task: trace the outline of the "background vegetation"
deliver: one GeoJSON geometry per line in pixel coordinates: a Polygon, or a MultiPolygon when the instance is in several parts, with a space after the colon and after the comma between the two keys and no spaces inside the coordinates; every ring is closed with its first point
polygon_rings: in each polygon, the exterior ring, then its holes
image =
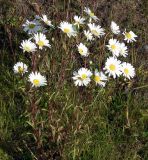
{"type": "MultiPolygon", "coordinates": [[[[0,70],[1,68],[0,85],[1,90],[0,97],[0,160],[31,160],[35,159],[42,160],[58,159],[69,160],[148,160],[148,79],[148,56],[147,31],[148,1],[146,0],[88,0],[31,0],[0,0],[0,7],[1,14],[0,21],[0,42],[1,46],[0,53],[0,70]],[[30,19],[37,14],[45,14],[57,25],[63,20],[72,21],[73,15],[82,13],[85,6],[89,6],[101,20],[101,25],[105,28],[110,25],[111,20],[115,21],[123,28],[127,28],[133,30],[138,36],[138,42],[130,49],[129,60],[136,67],[136,77],[130,82],[119,81],[110,83],[104,90],[97,87],[78,88],[74,86],[71,78],[73,70],[77,69],[84,62],[73,50],[75,43],[74,38],[70,41],[63,36],[59,30],[53,30],[50,34],[51,36],[50,41],[54,49],[52,49],[46,53],[38,69],[45,73],[48,79],[48,87],[45,89],[41,88],[38,90],[32,91],[26,83],[13,73],[13,66],[17,61],[22,61],[30,65],[30,60],[28,55],[23,53],[19,47],[20,43],[26,36],[22,29],[22,25],[26,19],[30,19]],[[35,123],[31,122],[31,106],[32,92],[36,93],[36,114],[34,115],[35,123]],[[65,44],[69,44],[72,48],[67,48],[65,44]]],[[[100,56],[96,54],[96,62],[100,62],[100,56]]],[[[93,43],[91,50],[97,45],[93,43]]]]}

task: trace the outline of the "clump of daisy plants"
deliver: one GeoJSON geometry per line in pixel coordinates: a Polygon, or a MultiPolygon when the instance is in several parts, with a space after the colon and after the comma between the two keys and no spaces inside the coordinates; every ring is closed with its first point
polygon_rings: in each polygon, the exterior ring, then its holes
{"type": "MultiPolygon", "coordinates": [[[[51,73],[46,73],[46,69],[41,69],[41,64],[45,62],[42,59],[49,58],[48,54],[54,53],[52,51],[57,50],[51,42],[52,38],[51,39],[51,31],[56,29],[56,33],[64,35],[58,37],[64,37],[56,46],[60,45],[59,48],[64,48],[64,51],[73,53],[72,58],[74,57],[74,61],[70,65],[72,69],[68,75],[68,77],[72,80],[72,84],[74,86],[80,87],[81,86],[85,87],[88,86],[99,88],[100,87],[104,87],[110,82],[114,81],[118,78],[128,81],[135,76],[135,69],[132,64],[128,62],[127,58],[130,54],[130,45],[136,41],[137,36],[131,31],[127,29],[122,29],[113,21],[110,22],[110,26],[106,27],[101,25],[101,19],[98,18],[93,11],[92,12],[89,8],[85,8],[83,14],[85,15],[75,15],[72,20],[72,22],[68,21],[63,21],[59,22],[56,26],[52,24],[52,21],[48,19],[46,15],[39,16],[35,16],[34,20],[27,20],[23,25],[23,30],[27,33],[27,38],[22,40],[20,43],[20,48],[23,54],[30,58],[29,60],[30,64],[26,64],[20,61],[15,64],[13,68],[15,74],[20,75],[18,78],[23,79],[26,79],[22,82],[29,84],[26,88],[31,109],[29,115],[29,125],[33,126],[33,132],[36,142],[36,146],[42,148],[42,143],[45,143],[41,139],[41,132],[44,132],[45,126],[43,128],[44,123],[51,124],[49,127],[53,133],[53,141],[55,141],[57,135],[54,133],[58,132],[59,136],[57,139],[60,140],[60,135],[62,138],[63,127],[65,125],[65,121],[62,127],[58,126],[58,122],[57,118],[58,117],[54,117],[54,106],[46,110],[44,107],[44,111],[48,111],[44,122],[40,123],[42,117],[41,107],[38,107],[39,102],[43,99],[43,103],[46,107],[50,102],[49,97],[47,97],[48,104],[44,100],[45,97],[40,94],[39,88],[47,88],[48,94],[46,91],[44,95],[49,95],[49,86],[47,86],[49,79],[45,76],[51,73]],[[56,125],[57,123],[57,128],[53,128],[54,123],[53,116],[55,119],[56,125]],[[41,125],[41,130],[39,130],[39,125],[41,125]],[[52,108],[53,111],[49,112],[52,108]],[[61,43],[64,44],[62,47],[61,43]]],[[[67,124],[69,127],[70,120],[67,124]]],[[[71,82],[67,80],[68,84],[71,82]]],[[[61,81],[65,78],[62,74],[63,78],[64,77],[61,81]]],[[[65,72],[70,70],[64,70],[65,72]]],[[[60,52],[59,54],[64,54],[60,52]]],[[[66,61],[70,63],[71,61],[66,61]]],[[[53,32],[52,36],[54,36],[53,32]]],[[[65,55],[61,55],[64,57],[65,55]]]]}

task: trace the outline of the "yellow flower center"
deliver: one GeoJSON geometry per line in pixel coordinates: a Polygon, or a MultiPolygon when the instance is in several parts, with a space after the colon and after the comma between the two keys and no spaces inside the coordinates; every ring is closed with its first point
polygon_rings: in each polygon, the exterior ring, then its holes
{"type": "Polygon", "coordinates": [[[116,70],[116,66],[113,64],[112,63],[109,67],[111,71],[115,71],[116,70]]]}
{"type": "Polygon", "coordinates": [[[25,69],[20,66],[18,66],[18,71],[19,73],[23,73],[24,70],[25,69]]]}
{"type": "Polygon", "coordinates": [[[29,46],[24,46],[24,50],[28,52],[30,52],[30,50],[31,50],[29,46]]]}
{"type": "Polygon", "coordinates": [[[90,12],[90,16],[93,17],[94,15],[94,13],[92,12],[90,12]]]}
{"type": "Polygon", "coordinates": [[[94,34],[96,36],[100,35],[99,34],[94,28],[92,31],[91,29],[92,34],[94,34]]]}
{"type": "Polygon", "coordinates": [[[44,42],[40,40],[40,42],[39,40],[37,44],[41,47],[45,46],[44,45],[44,42]]]}
{"type": "Polygon", "coordinates": [[[34,85],[37,86],[39,85],[40,81],[38,79],[34,79],[33,82],[34,85]]]}
{"type": "Polygon", "coordinates": [[[130,33],[128,32],[126,32],[125,35],[128,39],[131,39],[132,37],[130,33]]]}
{"type": "Polygon", "coordinates": [[[101,80],[100,76],[95,76],[94,78],[95,82],[100,82],[101,80]]]}
{"type": "Polygon", "coordinates": [[[116,46],[115,45],[111,45],[111,49],[114,50],[116,49],[116,46]]]}
{"type": "Polygon", "coordinates": [[[70,29],[66,28],[64,28],[64,32],[67,33],[71,32],[70,31],[70,29]]]}
{"type": "Polygon", "coordinates": [[[129,70],[126,68],[125,67],[124,72],[126,75],[129,73],[129,70]]]}
{"type": "Polygon", "coordinates": [[[29,28],[32,29],[35,27],[35,24],[29,24],[29,28]]]}
{"type": "Polygon", "coordinates": [[[79,50],[80,55],[81,54],[83,54],[83,49],[81,47],[79,50]]]}
{"type": "Polygon", "coordinates": [[[82,80],[84,80],[88,77],[87,76],[86,74],[82,74],[81,77],[82,80]]]}

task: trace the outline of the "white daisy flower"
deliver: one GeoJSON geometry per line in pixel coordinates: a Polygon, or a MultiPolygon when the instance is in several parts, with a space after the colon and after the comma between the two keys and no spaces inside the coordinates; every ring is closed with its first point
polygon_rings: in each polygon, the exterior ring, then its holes
{"type": "Polygon", "coordinates": [[[99,20],[97,16],[95,16],[95,15],[90,9],[85,7],[84,12],[88,14],[89,15],[91,19],[90,18],[90,22],[92,18],[93,19],[96,21],[98,21],[99,20]]]}
{"type": "Polygon", "coordinates": [[[113,78],[116,78],[116,76],[120,76],[122,74],[121,69],[121,62],[114,57],[111,57],[107,58],[107,60],[105,64],[104,70],[106,71],[104,72],[109,74],[109,76],[113,76],[113,78]]]}
{"type": "Polygon", "coordinates": [[[115,34],[119,34],[120,32],[119,26],[113,21],[111,23],[111,31],[115,34]]]}
{"type": "Polygon", "coordinates": [[[88,26],[92,34],[99,38],[105,34],[104,31],[104,30],[103,27],[102,29],[100,25],[96,25],[93,23],[94,24],[89,23],[88,26]]]}
{"type": "Polygon", "coordinates": [[[120,44],[117,40],[112,38],[113,39],[110,39],[107,46],[110,51],[112,52],[113,56],[117,56],[118,58],[120,51],[120,44]]]}
{"type": "Polygon", "coordinates": [[[122,34],[126,37],[125,38],[124,40],[128,42],[126,43],[129,43],[135,41],[137,40],[135,38],[138,36],[131,31],[130,32],[126,32],[126,29],[125,32],[122,34]]]}
{"type": "Polygon", "coordinates": [[[53,24],[52,26],[50,19],[49,21],[46,15],[42,15],[42,16],[41,20],[47,25],[53,27],[53,24]]]}
{"type": "Polygon", "coordinates": [[[93,36],[91,32],[88,30],[89,31],[84,30],[84,34],[86,37],[88,42],[90,39],[90,41],[93,40],[93,36]]]}
{"type": "Polygon", "coordinates": [[[28,21],[27,19],[26,21],[22,26],[24,27],[24,31],[27,32],[29,33],[27,34],[33,34],[38,32],[42,30],[42,28],[38,20],[28,21]]]}
{"type": "Polygon", "coordinates": [[[29,80],[32,84],[32,86],[38,87],[47,85],[47,83],[46,78],[39,73],[37,72],[33,73],[33,71],[29,76],[29,80]]]}
{"type": "Polygon", "coordinates": [[[86,86],[90,83],[91,79],[90,78],[92,75],[91,71],[89,69],[85,68],[81,68],[77,71],[79,72],[74,72],[73,75],[75,76],[72,77],[74,81],[75,86],[86,86]]]}
{"type": "Polygon", "coordinates": [[[94,80],[96,83],[96,85],[100,85],[100,86],[104,87],[107,80],[107,76],[104,76],[106,75],[102,72],[98,72],[98,70],[96,70],[95,69],[94,80]]]}
{"type": "Polygon", "coordinates": [[[77,45],[79,53],[83,56],[86,57],[89,55],[88,49],[84,44],[80,43],[81,44],[77,45]]]}
{"type": "Polygon", "coordinates": [[[83,18],[79,16],[74,16],[75,24],[73,25],[78,25],[78,27],[82,24],[84,24],[85,18],[83,18]]]}
{"type": "Polygon", "coordinates": [[[21,62],[17,62],[14,66],[13,69],[15,73],[25,74],[23,73],[27,72],[27,67],[28,69],[27,65],[21,62]]]}
{"type": "Polygon", "coordinates": [[[39,49],[42,49],[44,47],[42,46],[51,47],[50,43],[49,45],[49,40],[47,40],[45,35],[41,33],[38,33],[34,35],[34,38],[36,43],[39,47],[39,49]]]}
{"type": "Polygon", "coordinates": [[[121,70],[124,76],[129,79],[134,77],[135,75],[135,68],[129,63],[123,62],[121,65],[121,70]]]}
{"type": "Polygon", "coordinates": [[[59,27],[62,31],[68,35],[68,37],[75,36],[76,36],[76,32],[77,33],[74,29],[72,25],[73,24],[71,24],[67,22],[61,22],[60,25],[60,27],[59,27]]]}
{"type": "Polygon", "coordinates": [[[126,57],[127,57],[128,53],[128,49],[126,45],[125,47],[125,43],[119,43],[120,51],[121,52],[119,52],[121,56],[126,57]]]}
{"type": "Polygon", "coordinates": [[[23,52],[26,52],[24,51],[29,52],[35,52],[37,47],[36,46],[34,43],[29,40],[23,40],[23,42],[21,44],[20,48],[23,49],[23,52]]]}

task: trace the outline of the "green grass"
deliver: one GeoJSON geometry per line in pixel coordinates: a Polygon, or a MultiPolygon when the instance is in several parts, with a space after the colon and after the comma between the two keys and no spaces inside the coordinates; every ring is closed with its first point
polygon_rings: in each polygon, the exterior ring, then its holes
{"type": "MultiPolygon", "coordinates": [[[[31,72],[30,56],[22,53],[19,48],[20,42],[27,37],[21,27],[22,22],[36,14],[25,2],[19,3],[8,2],[2,1],[3,15],[1,22],[1,29],[0,34],[2,45],[0,52],[0,70],[1,68],[0,85],[1,90],[0,97],[0,159],[9,160],[31,160],[35,159],[42,160],[57,159],[68,160],[148,160],[148,129],[147,125],[148,121],[148,95],[147,88],[148,82],[147,61],[147,52],[143,50],[142,46],[146,44],[147,40],[146,20],[147,14],[146,9],[146,1],[137,2],[136,0],[127,1],[121,0],[118,2],[114,1],[111,3],[103,0],[99,4],[96,0],[92,5],[92,1],[59,1],[53,0],[51,4],[46,3],[41,5],[41,13],[47,13],[53,22],[58,25],[61,20],[65,20],[67,15],[68,21],[72,20],[73,15],[80,14],[84,6],[88,5],[93,9],[97,8],[96,13],[100,18],[102,27],[108,26],[113,18],[121,27],[130,29],[138,34],[138,40],[134,46],[130,46],[130,53],[128,59],[135,66],[137,75],[132,81],[128,82],[121,80],[111,82],[103,89],[94,86],[90,86],[86,88],[81,87],[79,88],[75,87],[71,78],[73,71],[80,67],[84,62],[81,58],[77,57],[75,46],[75,39],[69,39],[59,31],[52,30],[49,39],[53,48],[43,53],[38,68],[48,79],[48,86],[37,90],[31,89],[29,83],[13,73],[13,65],[18,61],[22,61],[29,65],[31,72]],[[34,94],[37,108],[33,118],[32,111],[31,105],[34,94]],[[35,123],[32,122],[34,117],[35,123]]],[[[100,50],[97,43],[89,47],[93,48],[95,45],[96,50],[91,58],[93,60],[101,66],[102,61],[102,57],[98,54],[100,50]]],[[[89,65],[89,59],[85,61],[89,65]]],[[[78,37],[77,43],[81,40],[78,37]]]]}

